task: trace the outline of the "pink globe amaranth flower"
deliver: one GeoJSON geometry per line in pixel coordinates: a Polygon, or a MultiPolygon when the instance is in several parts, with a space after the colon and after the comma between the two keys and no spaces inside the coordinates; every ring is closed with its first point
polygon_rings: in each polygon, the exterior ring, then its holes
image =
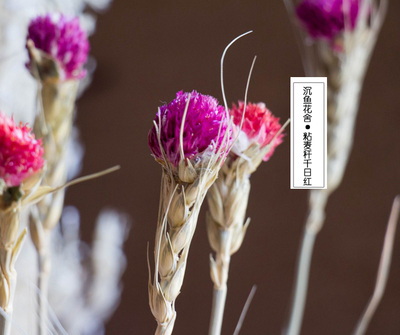
{"type": "Polygon", "coordinates": [[[86,72],[82,67],[87,61],[89,49],[89,43],[86,34],[80,26],[78,18],[69,18],[62,15],[55,16],[46,15],[44,16],[39,16],[31,21],[28,28],[28,33],[27,40],[32,40],[36,48],[48,54],[60,64],[65,73],[66,79],[79,79],[85,76],[86,72]]]}
{"type": "MultiPolygon", "coordinates": [[[[183,146],[184,156],[193,162],[198,163],[206,156],[212,155],[215,152],[223,145],[223,153],[225,153],[230,144],[231,134],[231,128],[228,129],[228,116],[224,107],[220,106],[215,98],[211,96],[204,95],[192,90],[183,130],[183,146]],[[223,141],[226,131],[230,131],[225,141],[223,141]]],[[[162,106],[156,116],[155,122],[160,128],[160,141],[167,159],[173,166],[177,167],[181,159],[180,150],[180,133],[182,121],[189,94],[181,91],[176,94],[176,98],[169,103],[162,106]]],[[[158,140],[156,128],[154,125],[148,136],[148,142],[151,150],[154,156],[159,159],[163,159],[158,140]]]]}
{"type": "Polygon", "coordinates": [[[345,29],[345,24],[344,3],[348,2],[349,10],[349,17],[350,29],[354,29],[359,11],[359,0],[302,0],[296,9],[296,14],[301,22],[307,30],[310,36],[316,39],[320,38],[328,40],[332,40],[345,29]]]}
{"type": "Polygon", "coordinates": [[[21,182],[32,175],[43,167],[44,163],[43,156],[44,150],[40,139],[36,140],[29,127],[21,124],[18,126],[14,123],[13,119],[6,116],[0,112],[0,178],[3,179],[7,187],[19,186],[21,182]]]}
{"type": "MultiPolygon", "coordinates": [[[[256,143],[262,148],[269,144],[282,127],[279,122],[279,118],[273,116],[273,115],[266,107],[264,103],[247,103],[244,119],[243,117],[244,107],[244,101],[239,101],[237,107],[234,103],[230,112],[230,113],[233,118],[234,127],[236,132],[240,132],[236,141],[241,143],[237,143],[236,147],[240,148],[240,152],[246,150],[251,144],[256,143]],[[245,138],[242,137],[244,133],[245,138]],[[241,123],[242,123],[242,127],[240,128],[241,123]]],[[[273,154],[277,146],[283,142],[284,134],[280,133],[273,143],[270,151],[264,156],[263,160],[267,162],[273,154]]]]}

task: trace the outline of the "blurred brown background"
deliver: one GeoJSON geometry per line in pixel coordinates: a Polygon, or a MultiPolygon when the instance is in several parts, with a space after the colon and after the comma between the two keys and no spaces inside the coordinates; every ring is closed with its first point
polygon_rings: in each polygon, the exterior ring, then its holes
{"type": "MultiPolygon", "coordinates": [[[[303,76],[302,65],[292,29],[282,1],[145,1],[115,0],[110,9],[99,17],[96,34],[91,38],[91,53],[99,62],[92,85],[79,101],[77,122],[86,151],[82,174],[87,174],[116,164],[123,166],[121,170],[98,181],[85,183],[68,191],[67,203],[77,206],[82,216],[83,238],[90,240],[97,213],[104,207],[112,207],[128,213],[132,220],[132,227],[125,247],[129,265],[123,279],[124,289],[121,304],[107,326],[107,334],[154,334],[155,323],[148,306],[146,248],[148,241],[152,252],[159,199],[160,167],[152,158],[147,143],[147,134],[159,105],[173,99],[177,91],[194,89],[222,100],[219,77],[219,63],[223,49],[237,35],[252,29],[254,33],[236,43],[226,56],[225,75],[227,99],[232,102],[243,98],[248,71],[254,54],[258,56],[250,88],[249,99],[254,102],[263,101],[283,121],[289,117],[289,76],[303,76]]],[[[400,190],[400,68],[399,64],[400,44],[400,1],[391,0],[389,11],[369,67],[361,100],[353,150],[342,185],[332,196],[328,205],[326,224],[317,241],[312,266],[309,292],[302,334],[334,335],[351,333],[372,292],[388,216],[393,198],[400,190]]],[[[256,283],[258,289],[242,330],[242,334],[280,334],[288,313],[298,247],[307,209],[307,191],[289,189],[289,136],[269,162],[261,165],[252,178],[252,189],[248,211],[252,221],[242,248],[232,259],[226,313],[222,334],[232,334],[251,286],[256,283]]],[[[207,334],[213,287],[209,278],[209,247],[204,224],[204,207],[192,245],[184,285],[176,306],[178,315],[174,334],[207,334]]],[[[384,298],[367,334],[400,334],[400,233],[398,231],[389,282],[384,298]]]]}

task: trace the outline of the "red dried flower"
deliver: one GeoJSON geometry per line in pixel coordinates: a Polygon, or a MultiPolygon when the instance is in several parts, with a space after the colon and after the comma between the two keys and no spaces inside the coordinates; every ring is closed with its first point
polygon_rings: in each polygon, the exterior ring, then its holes
{"type": "MultiPolygon", "coordinates": [[[[233,121],[236,129],[241,132],[238,138],[236,147],[240,147],[241,152],[248,148],[251,144],[256,143],[262,148],[269,144],[274,137],[282,127],[279,122],[279,118],[274,117],[272,113],[267,109],[264,103],[259,103],[255,104],[251,103],[247,104],[242,126],[240,131],[239,129],[242,119],[244,108],[244,101],[239,101],[237,107],[234,103],[230,112],[233,117],[233,121]],[[245,137],[242,136],[244,133],[245,137]]],[[[270,151],[266,155],[263,159],[265,161],[269,160],[277,146],[282,143],[284,135],[281,133],[275,140],[270,151]]]]}
{"type": "Polygon", "coordinates": [[[20,185],[23,180],[32,175],[43,167],[44,163],[43,156],[44,150],[40,139],[36,140],[34,135],[31,133],[31,129],[26,125],[21,124],[18,126],[15,124],[13,119],[6,116],[0,112],[0,178],[4,180],[6,186],[11,187],[20,185]]]}

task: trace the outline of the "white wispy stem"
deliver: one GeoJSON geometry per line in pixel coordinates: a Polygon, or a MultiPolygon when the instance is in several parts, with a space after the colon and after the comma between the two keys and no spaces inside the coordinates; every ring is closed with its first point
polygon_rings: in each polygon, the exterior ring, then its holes
{"type": "Polygon", "coordinates": [[[394,243],[396,229],[399,218],[400,206],[400,196],[396,196],[393,202],[392,208],[388,223],[381,255],[374,291],[366,308],[359,321],[353,334],[356,335],[364,335],[371,320],[383,296],[388,278],[389,274],[394,243]]]}
{"type": "Polygon", "coordinates": [[[238,322],[234,332],[233,335],[237,335],[239,334],[243,324],[251,303],[253,299],[257,289],[256,285],[253,285],[253,286],[246,301],[242,311],[238,322]]]}

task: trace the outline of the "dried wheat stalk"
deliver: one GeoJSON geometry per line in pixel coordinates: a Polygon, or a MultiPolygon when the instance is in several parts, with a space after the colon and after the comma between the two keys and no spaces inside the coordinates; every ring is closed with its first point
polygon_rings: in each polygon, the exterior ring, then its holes
{"type": "Polygon", "coordinates": [[[399,219],[400,207],[400,197],[398,194],[393,201],[392,207],[387,226],[378,269],[375,286],[371,297],[352,335],[364,335],[373,316],[383,296],[386,286],[388,280],[394,244],[396,230],[399,219]]]}
{"type": "Polygon", "coordinates": [[[171,334],[176,317],[175,302],[182,286],[190,244],[195,230],[201,205],[208,189],[217,177],[218,169],[214,168],[204,172],[191,181],[183,184],[175,181],[165,168],[162,174],[161,197],[156,235],[155,258],[155,270],[153,283],[149,277],[149,298],[151,310],[157,321],[158,326],[155,334],[171,334]]]}
{"type": "MultiPolygon", "coordinates": [[[[184,277],[191,240],[194,234],[200,209],[203,201],[208,190],[214,182],[230,148],[231,140],[231,129],[232,121],[229,116],[224,90],[223,75],[223,60],[228,49],[235,41],[251,32],[251,31],[237,37],[225,48],[221,60],[221,85],[225,108],[225,121],[221,118],[217,136],[206,150],[191,158],[185,158],[183,138],[186,118],[191,97],[189,92],[180,127],[179,150],[179,162],[177,167],[171,161],[171,149],[163,147],[161,134],[162,128],[161,117],[158,118],[159,123],[153,122],[157,136],[160,153],[155,155],[156,161],[162,165],[161,192],[155,243],[155,270],[153,280],[149,263],[149,305],[157,323],[156,335],[171,335],[176,317],[175,301],[180,292],[184,277]]],[[[177,154],[172,151],[172,157],[177,154]]],[[[211,96],[205,99],[213,99],[211,96]]]]}
{"type": "Polygon", "coordinates": [[[222,167],[218,178],[208,192],[207,197],[209,208],[206,219],[208,236],[210,244],[216,255],[215,260],[210,254],[210,264],[211,278],[214,284],[213,303],[209,332],[210,335],[219,335],[221,332],[224,309],[227,291],[227,283],[229,271],[230,257],[240,248],[251,219],[245,219],[250,189],[250,176],[258,167],[264,158],[272,148],[276,139],[286,127],[289,121],[288,120],[285,124],[274,137],[269,144],[261,148],[259,144],[255,143],[251,145],[239,156],[235,154],[231,151],[222,167]]]}
{"type": "MultiPolygon", "coordinates": [[[[79,81],[74,79],[60,80],[58,64],[46,54],[35,48],[31,40],[27,42],[31,60],[31,71],[38,83],[38,110],[33,129],[36,137],[42,139],[47,167],[43,180],[44,185],[55,187],[66,183],[67,174],[66,153],[72,127],[75,101],[79,81]]],[[[40,318],[39,333],[44,335],[46,331],[47,315],[47,308],[48,282],[51,264],[50,255],[50,232],[58,224],[63,208],[65,191],[64,189],[43,198],[31,212],[29,225],[32,239],[38,253],[38,263],[39,267],[38,284],[41,293],[39,297],[40,318]]]]}
{"type": "Polygon", "coordinates": [[[229,157],[221,169],[219,177],[209,191],[207,197],[209,208],[206,219],[208,236],[210,244],[216,255],[215,260],[210,254],[210,266],[211,278],[214,284],[213,299],[213,305],[211,315],[209,334],[213,335],[221,333],[224,308],[226,299],[228,274],[231,255],[235,253],[240,247],[244,238],[250,219],[245,220],[247,206],[250,189],[250,174],[248,170],[251,164],[243,158],[233,159],[229,157]]]}
{"type": "Polygon", "coordinates": [[[14,266],[26,236],[27,231],[25,227],[19,234],[20,222],[20,212],[23,207],[30,204],[37,191],[37,187],[40,182],[42,173],[37,173],[26,179],[19,187],[6,188],[0,185],[0,308],[4,311],[4,315],[0,317],[0,335],[11,335],[14,292],[16,288],[17,278],[17,274],[14,266]]]}
{"type": "MultiPolygon", "coordinates": [[[[155,334],[170,335],[176,318],[175,301],[180,292],[184,277],[190,244],[196,228],[199,212],[206,193],[217,177],[220,167],[226,156],[222,151],[230,140],[228,130],[224,136],[220,149],[215,152],[206,160],[199,160],[199,164],[193,166],[191,160],[181,158],[178,168],[172,167],[162,148],[163,157],[163,160],[157,159],[162,166],[162,174],[160,202],[155,244],[155,268],[153,282],[149,276],[149,302],[151,310],[158,324],[155,334]]],[[[189,94],[181,127],[181,136],[183,131],[186,113],[190,102],[190,94],[189,94]]],[[[155,124],[160,149],[162,147],[160,137],[160,127],[155,124]]],[[[183,151],[182,137],[180,143],[181,150],[183,151]]],[[[185,157],[183,153],[180,157],[185,157]]]]}
{"type": "Polygon", "coordinates": [[[20,207],[18,206],[4,213],[0,210],[0,306],[7,315],[7,318],[3,317],[0,317],[0,334],[6,335],[11,333],[11,321],[12,317],[14,292],[16,287],[17,278],[17,274],[14,267],[16,259],[18,255],[26,234],[26,228],[22,233],[18,235],[19,227],[20,207]]]}
{"type": "MultiPolygon", "coordinates": [[[[290,318],[286,335],[299,335],[303,315],[308,285],[308,277],[315,238],[323,225],[325,217],[325,207],[330,194],[336,190],[341,183],[351,150],[353,141],[355,125],[362,85],[368,64],[386,13],[388,0],[363,0],[360,4],[359,12],[355,27],[351,30],[346,28],[336,43],[343,48],[343,52],[337,52],[328,41],[315,41],[312,46],[300,43],[305,71],[308,76],[326,76],[328,81],[328,105],[327,162],[328,184],[326,190],[311,190],[309,202],[309,213],[306,221],[302,244],[299,257],[294,294],[290,318]]],[[[292,0],[285,0],[285,3],[297,26],[292,0]]],[[[303,33],[302,40],[307,38],[303,33]]],[[[300,34],[303,29],[299,27],[300,34]]]]}

